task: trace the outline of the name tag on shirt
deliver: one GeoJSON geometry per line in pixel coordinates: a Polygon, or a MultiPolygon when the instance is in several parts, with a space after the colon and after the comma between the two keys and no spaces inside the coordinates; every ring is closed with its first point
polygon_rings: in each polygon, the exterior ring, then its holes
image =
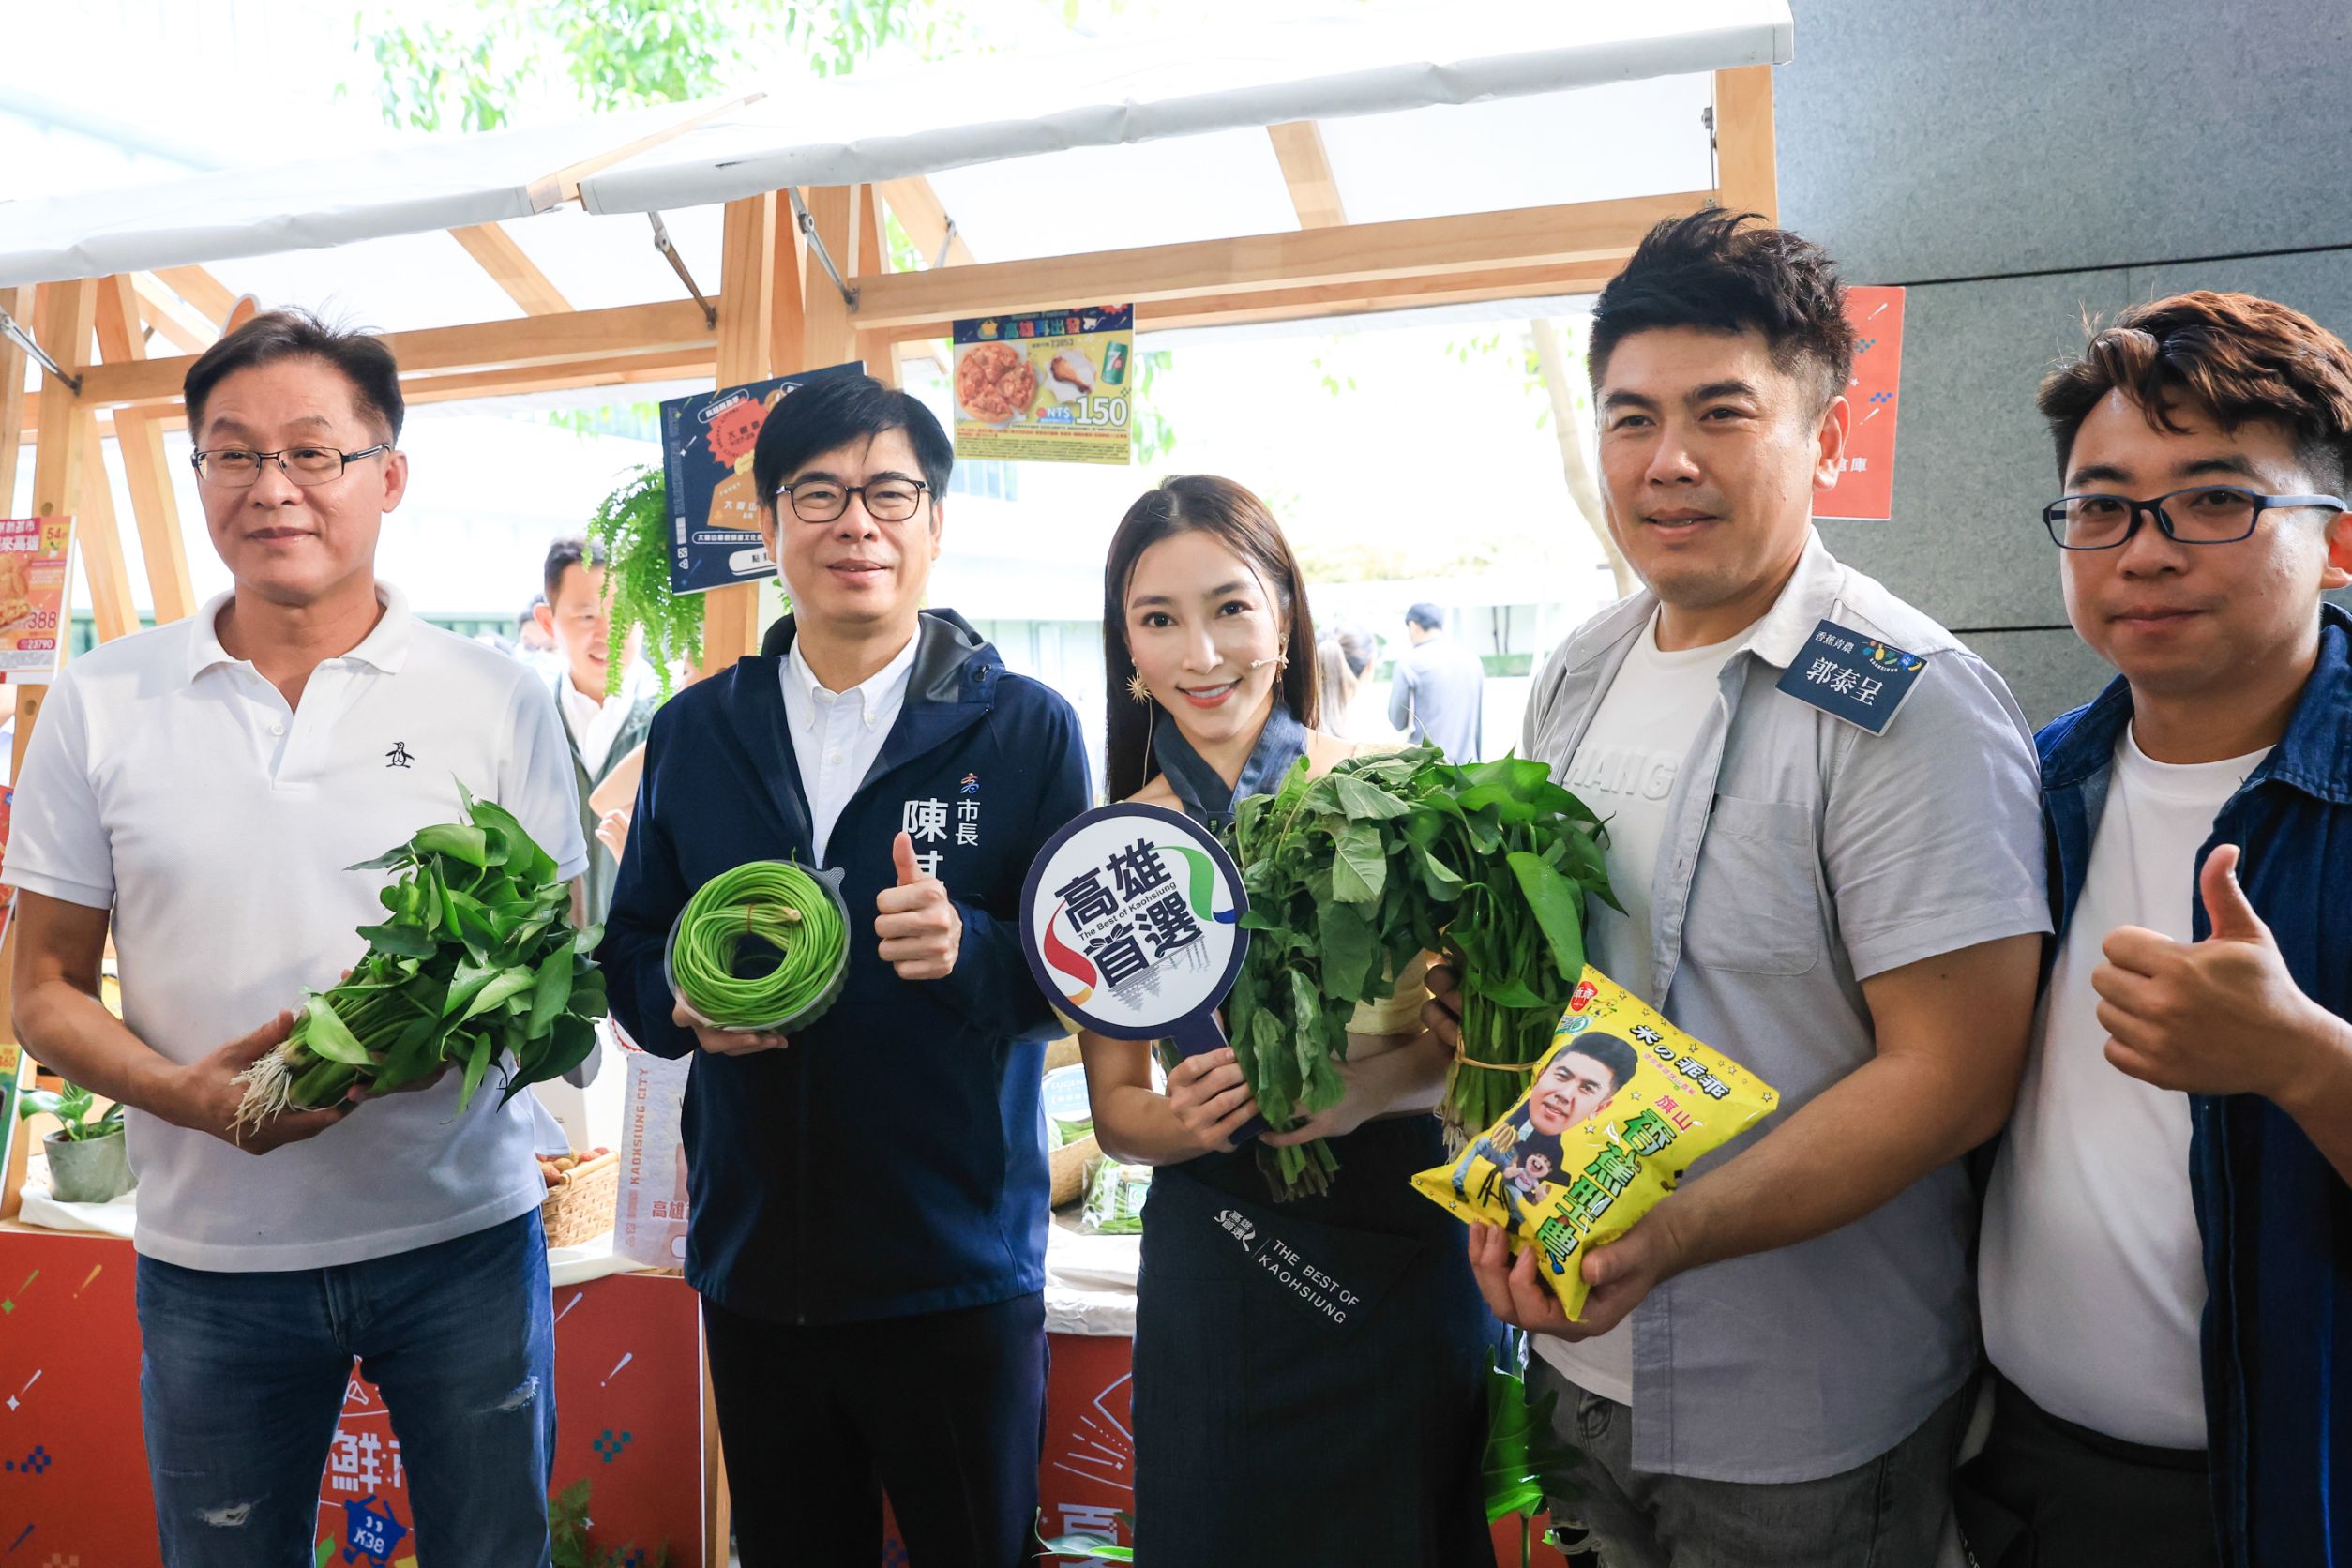
{"type": "Polygon", "coordinates": [[[1875,735],[1883,734],[1926,668],[1926,658],[1822,619],[1776,685],[1779,690],[1875,735]]]}

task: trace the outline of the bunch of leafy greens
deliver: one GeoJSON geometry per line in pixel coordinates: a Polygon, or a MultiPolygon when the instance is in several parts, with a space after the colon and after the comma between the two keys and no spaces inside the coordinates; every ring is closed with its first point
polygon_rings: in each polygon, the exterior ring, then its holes
{"type": "Polygon", "coordinates": [[[674,669],[681,664],[699,665],[702,657],[704,610],[701,594],[673,595],[671,589],[671,526],[665,480],[660,467],[645,467],[626,479],[601,503],[587,527],[589,537],[603,548],[607,559],[606,597],[611,609],[611,637],[607,696],[619,694],[627,665],[626,644],[633,628],[644,631],[644,655],[658,675],[664,701],[671,694],[674,669]]]}
{"type": "MultiPolygon", "coordinates": [[[[1298,1125],[1343,1098],[1349,1020],[1357,1004],[1385,1001],[1416,954],[1452,947],[1463,976],[1465,1042],[1450,1076],[1442,1115],[1455,1134],[1484,1128],[1520,1095],[1583,967],[1582,898],[1589,890],[1609,898],[1594,816],[1537,762],[1515,759],[1458,767],[1426,747],[1353,758],[1312,780],[1302,759],[1276,792],[1240,802],[1229,837],[1249,901],[1250,949],[1225,1009],[1228,1037],[1267,1123],[1278,1132],[1298,1125]]],[[[1338,1162],[1327,1143],[1319,1139],[1288,1148],[1259,1145],[1259,1159],[1277,1198],[1324,1190],[1338,1162]]]]}
{"type": "Polygon", "coordinates": [[[595,1022],[605,1011],[605,979],[588,957],[601,931],[571,925],[568,889],[554,862],[504,807],[475,799],[460,785],[469,821],[427,827],[396,850],[349,869],[403,871],[380,896],[390,919],[358,930],[369,949],[345,979],[327,991],[309,993],[288,1039],[240,1076],[246,1089],[236,1121],[252,1127],[287,1109],[332,1107],[361,1085],[381,1093],[415,1084],[452,1065],[463,1072],[459,1109],[464,1109],[493,1063],[510,1060],[501,1106],[528,1085],[558,1077],[586,1058],[596,1047],[595,1022]]]}

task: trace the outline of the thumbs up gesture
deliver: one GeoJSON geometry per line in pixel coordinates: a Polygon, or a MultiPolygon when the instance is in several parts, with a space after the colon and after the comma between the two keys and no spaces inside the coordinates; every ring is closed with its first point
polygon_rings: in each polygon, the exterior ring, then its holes
{"type": "Polygon", "coordinates": [[[2209,1095],[2257,1093],[2284,1103],[2344,1026],[2298,988],[2269,929],[2251,906],[2236,875],[2239,847],[2222,844],[2209,854],[2199,875],[2199,893],[2211,930],[2206,941],[2185,944],[2139,927],[2122,927],[2111,933],[2102,948],[2106,960],[2091,975],[2100,1024],[2109,1033],[2104,1054],[2118,1069],[2158,1087],[2209,1095]]]}
{"type": "Polygon", "coordinates": [[[897,875],[897,884],[881,892],[877,897],[878,918],[875,924],[881,958],[892,964],[902,980],[916,981],[942,979],[953,971],[959,950],[962,922],[942,881],[921,868],[909,833],[901,831],[894,840],[893,854],[897,875]]]}

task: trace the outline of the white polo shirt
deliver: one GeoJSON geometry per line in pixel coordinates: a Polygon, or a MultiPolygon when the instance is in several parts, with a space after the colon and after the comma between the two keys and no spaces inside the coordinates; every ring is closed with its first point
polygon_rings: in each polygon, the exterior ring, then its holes
{"type": "MultiPolygon", "coordinates": [[[[510,809],[571,879],[586,867],[569,749],[539,675],[505,656],[414,620],[398,590],[380,583],[384,618],[352,653],[319,664],[294,711],[250,663],[227,655],[214,629],[226,594],[188,619],[102,645],[68,665],[45,703],[16,789],[6,873],[15,886],[91,908],[112,907],[126,1022],[140,1038],[173,1062],[191,1063],[298,1003],[305,988],[326,988],[366,951],[354,929],[382,920],[385,872],[347,870],[433,823],[462,820],[459,784],[510,809]]],[[[320,1137],[258,1157],[133,1109],[126,1119],[138,1178],[136,1247],[178,1266],[221,1271],[305,1270],[387,1256],[471,1233],[525,1214],[544,1200],[526,1104],[497,1111],[496,1071],[461,1117],[455,1072],[430,1090],[369,1102],[320,1137]]]]}

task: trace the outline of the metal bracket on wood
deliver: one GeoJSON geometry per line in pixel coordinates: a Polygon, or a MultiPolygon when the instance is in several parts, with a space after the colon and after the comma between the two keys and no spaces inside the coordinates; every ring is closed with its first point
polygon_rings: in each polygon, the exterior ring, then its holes
{"type": "Polygon", "coordinates": [[[797,187],[787,187],[786,191],[798,227],[810,249],[840,293],[849,309],[853,312],[859,308],[859,290],[848,282],[824,246],[813,219],[803,203],[797,187]]]}
{"type": "Polygon", "coordinates": [[[716,329],[717,319],[716,309],[698,286],[682,256],[674,245],[659,212],[648,212],[655,248],[664,255],[702,311],[708,326],[716,329]]]}
{"type": "Polygon", "coordinates": [[[957,235],[957,227],[952,216],[945,216],[942,239],[937,256],[931,264],[933,269],[943,267],[947,263],[949,255],[957,235]]]}
{"type": "Polygon", "coordinates": [[[68,387],[78,397],[82,394],[83,378],[66,372],[38,343],[31,333],[4,310],[0,309],[0,335],[13,341],[50,374],[68,387]]]}

